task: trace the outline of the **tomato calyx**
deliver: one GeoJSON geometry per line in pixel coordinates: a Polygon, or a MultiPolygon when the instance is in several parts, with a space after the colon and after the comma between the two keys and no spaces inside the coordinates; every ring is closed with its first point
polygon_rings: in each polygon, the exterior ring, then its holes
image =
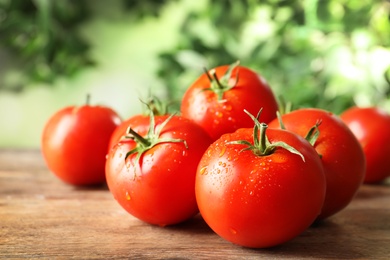
{"type": "Polygon", "coordinates": [[[313,146],[314,146],[320,134],[319,128],[317,128],[321,125],[322,121],[323,120],[318,120],[315,125],[311,127],[305,137],[306,140],[313,146]]]}
{"type": "Polygon", "coordinates": [[[168,114],[168,108],[169,104],[160,100],[159,98],[153,95],[150,95],[146,101],[140,100],[146,107],[147,108],[144,114],[148,115],[151,113],[155,116],[164,115],[168,114]]]}
{"type": "MultiPolygon", "coordinates": [[[[322,120],[319,119],[314,126],[311,127],[305,137],[306,140],[313,146],[314,146],[320,134],[319,127],[322,123],[322,120]]],[[[286,128],[284,124],[280,113],[278,111],[277,113],[277,118],[281,129],[286,130],[286,128]]]]}
{"type": "Polygon", "coordinates": [[[256,117],[255,117],[246,110],[243,111],[251,117],[255,124],[253,130],[253,144],[246,140],[241,140],[228,142],[227,144],[238,144],[247,146],[240,151],[241,152],[249,150],[252,151],[255,155],[260,156],[264,156],[271,155],[277,148],[281,148],[285,149],[291,153],[298,155],[305,161],[304,156],[297,150],[293,147],[282,141],[279,141],[271,143],[266,135],[266,131],[269,126],[265,123],[260,123],[258,119],[262,110],[262,108],[256,117]]]}
{"type": "Polygon", "coordinates": [[[208,88],[203,89],[203,91],[213,91],[217,96],[220,102],[223,98],[223,94],[227,91],[235,87],[238,81],[239,75],[238,70],[234,82],[231,82],[232,73],[234,69],[239,66],[237,65],[241,62],[237,61],[235,63],[231,64],[225,74],[220,78],[216,75],[216,70],[214,69],[208,71],[205,67],[204,70],[210,82],[210,87],[208,88]]]}
{"type": "MultiPolygon", "coordinates": [[[[137,154],[135,161],[135,165],[137,164],[139,165],[140,160],[143,154],[155,146],[162,143],[175,143],[182,142],[187,150],[188,146],[186,140],[182,139],[168,138],[161,138],[161,133],[164,127],[165,127],[175,114],[171,115],[159,125],[155,127],[155,118],[152,110],[151,112],[149,129],[147,133],[144,137],[139,134],[130,127],[127,130],[128,135],[125,136],[125,138],[130,138],[136,142],[135,148],[126,153],[125,160],[132,154],[137,154]]],[[[134,171],[137,169],[134,167],[134,171]]]]}

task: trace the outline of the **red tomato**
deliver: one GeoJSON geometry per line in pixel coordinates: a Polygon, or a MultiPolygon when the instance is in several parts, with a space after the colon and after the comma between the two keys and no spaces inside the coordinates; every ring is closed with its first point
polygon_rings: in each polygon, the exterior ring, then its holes
{"type": "Polygon", "coordinates": [[[41,142],[41,148],[46,164],[51,171],[64,182],[75,185],[86,185],[101,184],[105,182],[105,159],[107,152],[107,148],[111,134],[120,123],[121,119],[115,111],[107,107],[85,105],[80,107],[72,106],[66,107],[53,114],[44,127],[41,142]]]}
{"type": "Polygon", "coordinates": [[[361,144],[365,155],[367,164],[365,177],[364,179],[364,183],[377,183],[382,181],[386,178],[390,176],[390,163],[388,163],[390,151],[390,115],[383,110],[375,107],[359,108],[361,107],[353,107],[341,113],[341,119],[347,124],[361,144]]]}
{"type": "Polygon", "coordinates": [[[223,133],[230,133],[240,128],[253,126],[253,121],[244,113],[244,109],[248,111],[252,114],[256,114],[263,107],[262,117],[262,121],[266,123],[275,118],[278,105],[273,93],[266,81],[260,75],[246,67],[240,66],[234,64],[229,67],[226,65],[217,67],[203,74],[188,88],[183,97],[181,105],[181,110],[182,116],[192,120],[204,128],[212,138],[214,140],[218,139],[223,133]]]}
{"type": "Polygon", "coordinates": [[[156,121],[150,123],[152,132],[146,130],[142,124],[139,128],[134,125],[129,136],[134,138],[124,138],[115,145],[107,157],[106,166],[106,174],[108,186],[114,197],[122,207],[132,215],[145,222],[162,226],[176,224],[186,220],[198,213],[197,203],[195,197],[195,176],[198,163],[205,150],[211,142],[210,138],[202,128],[191,121],[179,116],[174,116],[169,119],[169,115],[152,117],[156,121]],[[140,136],[135,138],[136,134],[140,136]]]}
{"type": "MultiPolygon", "coordinates": [[[[293,111],[282,116],[282,120],[286,129],[305,137],[309,131],[317,122],[321,122],[318,128],[319,132],[318,139],[314,142],[314,147],[320,156],[324,168],[327,185],[326,197],[323,208],[318,220],[324,219],[338,212],[347,206],[351,201],[360,187],[364,177],[365,167],[365,160],[363,152],[357,140],[353,134],[339,117],[327,111],[314,108],[306,108],[293,111]]],[[[278,119],[269,123],[269,127],[277,128],[279,125],[278,119]]]]}
{"type": "Polygon", "coordinates": [[[242,128],[233,133],[223,135],[220,139],[216,140],[206,151],[199,164],[195,183],[196,196],[200,212],[207,224],[221,237],[231,242],[245,247],[258,248],[270,247],[281,244],[296,237],[311,225],[321,211],[325,195],[325,179],[320,159],[315,150],[304,138],[288,131],[277,129],[268,129],[266,134],[270,143],[274,145],[281,141],[286,143],[297,150],[301,156],[280,147],[275,148],[264,155],[261,154],[260,149],[246,150],[247,145],[230,143],[234,141],[241,140],[253,145],[255,141],[253,129],[247,128],[242,128]]]}

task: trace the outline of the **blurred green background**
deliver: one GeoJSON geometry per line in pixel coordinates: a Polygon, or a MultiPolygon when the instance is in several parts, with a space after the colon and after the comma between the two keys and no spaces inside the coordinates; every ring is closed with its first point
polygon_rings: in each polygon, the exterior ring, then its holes
{"type": "Polygon", "coordinates": [[[323,108],[338,113],[354,104],[362,106],[377,105],[390,112],[390,2],[385,0],[286,0],[282,1],[228,0],[174,0],[170,1],[158,0],[0,0],[0,147],[39,147],[42,128],[49,117],[60,108],[69,105],[80,105],[84,103],[87,93],[91,94],[91,103],[110,106],[125,118],[142,111],[143,106],[138,99],[147,97],[150,92],[164,99],[176,102],[176,109],[186,88],[202,73],[203,67],[210,68],[240,60],[242,65],[250,67],[264,76],[270,84],[276,96],[292,102],[295,108],[311,106],[323,108]]]}

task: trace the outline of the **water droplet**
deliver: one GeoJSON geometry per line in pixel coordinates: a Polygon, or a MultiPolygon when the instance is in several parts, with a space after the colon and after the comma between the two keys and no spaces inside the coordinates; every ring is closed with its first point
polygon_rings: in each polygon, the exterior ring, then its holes
{"type": "Polygon", "coordinates": [[[215,114],[218,118],[222,118],[223,117],[223,113],[219,111],[216,111],[215,114]]]}
{"type": "Polygon", "coordinates": [[[226,151],[226,146],[223,146],[221,152],[219,153],[219,157],[222,157],[226,151]]]}
{"type": "Polygon", "coordinates": [[[223,109],[227,111],[231,111],[232,110],[232,106],[228,104],[225,104],[223,107],[223,109]]]}
{"type": "Polygon", "coordinates": [[[126,195],[126,200],[129,201],[131,200],[131,197],[128,191],[126,191],[125,197],[126,195]]]}
{"type": "Polygon", "coordinates": [[[236,233],[237,235],[237,230],[233,228],[231,228],[229,229],[231,233],[235,235],[236,233]]]}
{"type": "Polygon", "coordinates": [[[207,175],[207,166],[205,166],[201,168],[199,172],[201,175],[207,175]]]}
{"type": "Polygon", "coordinates": [[[120,158],[124,155],[122,153],[119,153],[118,157],[120,158]]]}

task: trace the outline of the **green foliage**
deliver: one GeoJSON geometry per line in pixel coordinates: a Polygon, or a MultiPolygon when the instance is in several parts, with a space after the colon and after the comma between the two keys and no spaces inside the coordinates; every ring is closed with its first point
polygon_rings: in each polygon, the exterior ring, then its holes
{"type": "MultiPolygon", "coordinates": [[[[270,84],[276,95],[298,106],[316,106],[338,112],[355,103],[362,105],[378,104],[390,107],[389,95],[390,91],[390,27],[389,18],[390,2],[381,0],[282,0],[244,0],[240,1],[228,0],[198,0],[200,8],[195,8],[186,15],[184,20],[178,19],[180,31],[176,44],[156,57],[158,64],[158,72],[150,77],[158,77],[168,90],[169,98],[179,101],[186,88],[203,72],[203,67],[209,68],[225,64],[230,64],[237,60],[261,74],[270,84]]],[[[34,81],[51,82],[60,77],[69,77],[94,63],[89,49],[95,47],[79,34],[79,29],[87,22],[98,17],[104,17],[106,1],[86,0],[0,0],[0,47],[12,50],[25,74],[25,80],[21,88],[34,81]],[[102,8],[92,8],[98,2],[102,8]]],[[[121,6],[121,16],[112,16],[139,24],[152,16],[156,20],[166,7],[187,1],[149,0],[140,1],[130,0],[114,0],[109,3],[121,6]]],[[[6,86],[0,83],[0,90],[6,86]]]]}
{"type": "Polygon", "coordinates": [[[191,13],[181,27],[181,37],[175,49],[167,51],[161,55],[161,70],[159,74],[170,88],[171,98],[178,99],[187,86],[201,73],[200,67],[194,72],[194,62],[203,62],[203,66],[212,67],[240,60],[242,65],[253,68],[265,77],[278,96],[290,101],[297,106],[315,106],[339,112],[351,105],[360,98],[357,94],[364,92],[369,100],[365,102],[378,103],[388,100],[389,90],[389,83],[384,74],[377,75],[377,71],[386,71],[390,64],[388,60],[377,65],[375,55],[383,49],[389,50],[390,30],[388,18],[389,3],[385,1],[338,0],[322,1],[313,0],[301,1],[294,0],[278,1],[269,0],[265,1],[224,1],[210,0],[203,10],[191,13]]]}
{"type": "Polygon", "coordinates": [[[88,44],[78,35],[77,30],[79,24],[88,19],[89,15],[85,2],[76,0],[58,0],[54,1],[46,0],[2,0],[0,3],[0,39],[1,45],[16,54],[27,75],[29,80],[51,82],[59,75],[63,75],[70,76],[81,68],[92,63],[87,54],[88,44]]]}

